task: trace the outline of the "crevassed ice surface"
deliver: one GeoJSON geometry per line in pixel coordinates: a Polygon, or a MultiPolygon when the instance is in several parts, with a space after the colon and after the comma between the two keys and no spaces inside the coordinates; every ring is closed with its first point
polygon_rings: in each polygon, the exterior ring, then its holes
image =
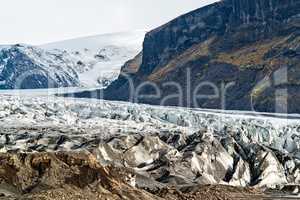
{"type": "Polygon", "coordinates": [[[294,152],[299,149],[300,127],[300,121],[297,115],[290,116],[271,114],[261,114],[248,112],[220,111],[194,109],[170,107],[164,107],[136,104],[124,102],[113,102],[101,100],[66,98],[62,98],[50,96],[40,97],[18,97],[14,95],[2,95],[0,105],[0,124],[1,128],[26,126],[31,127],[49,126],[68,127],[75,129],[83,129],[95,127],[105,128],[108,132],[102,132],[103,136],[114,133],[115,129],[125,133],[133,130],[145,133],[154,131],[159,132],[163,130],[180,130],[187,134],[192,134],[201,128],[205,127],[221,135],[226,134],[226,130],[232,129],[243,133],[243,136],[281,151],[294,152]]]}
{"type": "MultiPolygon", "coordinates": [[[[244,112],[193,109],[173,107],[162,107],[120,102],[113,102],[100,100],[63,98],[51,96],[28,96],[6,95],[2,94],[0,104],[0,152],[27,152],[85,150],[94,151],[102,164],[112,163],[132,168],[144,176],[169,184],[185,185],[190,184],[228,184],[238,186],[245,186],[252,185],[260,187],[274,187],[292,184],[300,185],[300,123],[298,115],[290,115],[244,112]]],[[[137,181],[140,185],[147,180],[137,181]]],[[[157,184],[149,184],[155,187],[161,187],[157,184]]],[[[293,191],[297,192],[297,188],[293,191]]]]}

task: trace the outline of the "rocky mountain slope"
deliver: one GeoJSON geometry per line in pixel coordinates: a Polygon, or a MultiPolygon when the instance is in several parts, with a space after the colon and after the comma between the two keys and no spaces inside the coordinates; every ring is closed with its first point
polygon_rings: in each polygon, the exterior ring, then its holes
{"type": "Polygon", "coordinates": [[[121,66],[128,60],[131,59],[140,52],[145,31],[132,31],[134,32],[109,34],[71,40],[48,44],[37,47],[26,45],[10,45],[0,47],[0,80],[1,82],[0,89],[26,89],[47,88],[70,87],[106,87],[119,76],[121,66]]]}
{"type": "Polygon", "coordinates": [[[135,187],[154,193],[168,187],[175,187],[182,191],[186,189],[208,184],[241,187],[251,187],[270,189],[275,189],[293,194],[298,194],[300,182],[300,142],[299,115],[276,115],[241,112],[229,112],[206,110],[151,106],[117,102],[101,101],[89,99],[68,99],[53,97],[34,97],[2,96],[0,107],[0,152],[12,154],[18,153],[57,152],[66,151],[70,152],[87,151],[93,154],[102,166],[113,166],[125,168],[134,172],[134,179],[135,187]]]}
{"type": "MultiPolygon", "coordinates": [[[[259,111],[278,112],[300,112],[298,104],[299,94],[300,29],[300,0],[223,0],[221,1],[186,14],[148,33],[145,37],[141,62],[133,61],[135,71],[128,73],[125,66],[124,74],[106,90],[104,98],[114,100],[130,100],[130,91],[128,77],[132,79],[135,87],[142,83],[149,81],[159,87],[162,93],[159,97],[139,97],[139,102],[154,104],[160,104],[162,99],[170,95],[178,94],[178,86],[165,84],[173,81],[181,85],[183,96],[182,102],[177,96],[167,99],[163,105],[177,105],[193,107],[234,109],[243,110],[249,110],[254,109],[259,111]],[[210,86],[197,88],[200,84],[210,82],[219,89],[215,98],[191,100],[197,94],[208,95],[216,95],[215,88],[210,86]],[[226,100],[224,105],[220,92],[224,86],[228,86],[225,94],[226,100]]],[[[148,85],[141,90],[141,94],[156,94],[152,86],[148,85]]],[[[83,97],[91,94],[81,93],[75,96],[83,97]]]]}

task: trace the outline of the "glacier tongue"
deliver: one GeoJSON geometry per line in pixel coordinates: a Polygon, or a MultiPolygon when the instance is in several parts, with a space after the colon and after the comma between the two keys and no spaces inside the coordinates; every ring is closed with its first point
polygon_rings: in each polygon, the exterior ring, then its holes
{"type": "MultiPolygon", "coordinates": [[[[71,151],[86,149],[94,153],[103,165],[112,163],[134,169],[140,174],[161,183],[183,186],[193,184],[227,184],[237,186],[253,186],[274,188],[285,185],[300,185],[300,125],[299,116],[293,115],[286,116],[273,114],[259,114],[249,112],[219,111],[168,107],[161,107],[120,102],[112,102],[100,100],[63,98],[50,96],[46,97],[29,96],[19,97],[12,95],[2,95],[0,105],[0,152],[7,152],[71,151]]],[[[138,180],[136,184],[142,184],[138,180]]]]}

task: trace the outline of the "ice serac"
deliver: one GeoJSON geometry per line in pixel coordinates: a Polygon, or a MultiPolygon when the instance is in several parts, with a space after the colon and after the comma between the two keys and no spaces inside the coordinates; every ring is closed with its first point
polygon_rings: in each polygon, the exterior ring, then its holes
{"type": "Polygon", "coordinates": [[[175,186],[181,188],[203,184],[219,184],[245,187],[250,186],[261,188],[292,188],[293,192],[300,186],[300,132],[299,115],[261,114],[250,112],[241,112],[162,107],[120,102],[100,101],[89,99],[67,99],[55,97],[21,97],[8,95],[1,98],[0,107],[0,152],[6,153],[19,152],[78,151],[88,151],[93,153],[102,166],[112,165],[129,169],[138,174],[136,178],[132,183],[137,187],[149,189],[155,191],[168,186],[175,186]]]}
{"type": "MultiPolygon", "coordinates": [[[[172,81],[181,85],[184,94],[195,90],[200,83],[210,82],[214,84],[220,89],[223,83],[227,85],[231,84],[226,93],[226,109],[249,110],[253,108],[260,111],[300,113],[298,102],[300,89],[298,81],[300,74],[300,50],[299,46],[300,40],[299,32],[300,22],[300,0],[224,0],[201,8],[179,17],[164,25],[146,34],[143,46],[142,61],[134,60],[136,72],[131,71],[124,76],[120,76],[105,92],[104,98],[111,100],[130,100],[131,94],[129,76],[136,87],[142,82],[149,81],[159,86],[162,93],[161,97],[151,98],[140,97],[139,102],[158,104],[166,97],[173,94],[178,94],[177,88],[173,86],[167,86],[163,83],[172,81]],[[283,89],[287,90],[288,95],[285,102],[283,89]],[[188,79],[187,74],[191,75],[188,79]]],[[[180,105],[207,108],[219,108],[223,107],[221,98],[212,99],[201,99],[196,102],[189,100],[194,98],[184,95],[183,102],[176,98],[168,98],[164,105],[180,105]]],[[[153,94],[153,88],[148,85],[141,90],[141,94],[153,94]]],[[[197,91],[202,94],[213,94],[211,88],[204,87],[197,91]]],[[[81,93],[74,96],[83,97],[90,95],[89,93],[81,93]]]]}

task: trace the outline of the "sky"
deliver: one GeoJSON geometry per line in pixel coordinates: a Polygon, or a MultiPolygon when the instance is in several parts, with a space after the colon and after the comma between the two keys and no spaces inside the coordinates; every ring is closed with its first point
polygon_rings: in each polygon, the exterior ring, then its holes
{"type": "Polygon", "coordinates": [[[8,44],[23,43],[36,45],[68,39],[105,33],[118,32],[141,29],[150,30],[163,24],[178,16],[216,1],[217,0],[0,0],[1,4],[0,21],[0,44],[8,44]]]}

